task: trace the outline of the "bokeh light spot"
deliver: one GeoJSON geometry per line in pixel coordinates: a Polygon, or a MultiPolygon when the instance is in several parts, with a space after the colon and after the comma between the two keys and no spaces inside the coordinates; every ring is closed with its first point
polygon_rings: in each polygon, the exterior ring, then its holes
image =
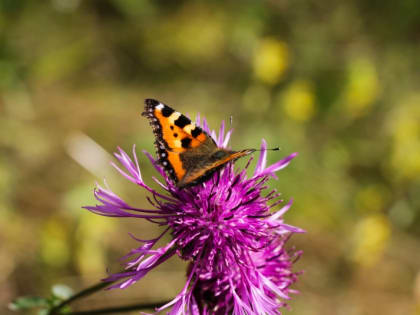
{"type": "Polygon", "coordinates": [[[283,77],[287,68],[288,68],[290,60],[290,55],[288,47],[286,43],[272,38],[266,38],[261,41],[257,50],[254,56],[253,65],[255,76],[260,80],[265,83],[273,85],[279,82],[283,77]]]}
{"type": "Polygon", "coordinates": [[[355,227],[353,234],[354,245],[353,250],[351,253],[352,259],[357,263],[363,266],[369,267],[374,265],[381,259],[386,248],[391,235],[391,230],[389,222],[387,218],[380,214],[375,214],[367,217],[361,220],[355,227]]]}
{"type": "Polygon", "coordinates": [[[315,95],[313,91],[311,84],[307,81],[302,80],[298,80],[293,82],[280,99],[283,104],[284,110],[287,115],[294,120],[301,122],[309,121],[314,115],[316,110],[315,105],[315,95]]]}

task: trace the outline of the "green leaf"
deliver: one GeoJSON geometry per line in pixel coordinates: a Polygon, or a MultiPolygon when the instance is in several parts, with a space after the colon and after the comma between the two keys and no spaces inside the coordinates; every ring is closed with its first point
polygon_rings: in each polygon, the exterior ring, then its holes
{"type": "Polygon", "coordinates": [[[32,296],[28,296],[24,297],[20,297],[15,300],[8,305],[9,309],[13,311],[15,311],[29,309],[37,307],[48,307],[49,305],[48,299],[40,297],[32,296]]]}
{"type": "Polygon", "coordinates": [[[49,313],[49,309],[41,309],[40,311],[39,309],[38,315],[48,315],[49,313]]]}

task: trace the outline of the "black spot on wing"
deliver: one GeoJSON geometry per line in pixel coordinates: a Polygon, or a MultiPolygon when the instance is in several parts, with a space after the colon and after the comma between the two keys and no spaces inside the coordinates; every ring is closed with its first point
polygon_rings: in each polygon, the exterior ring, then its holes
{"type": "Polygon", "coordinates": [[[191,135],[195,138],[201,134],[202,132],[201,128],[197,127],[196,127],[192,130],[191,131],[191,135]]]}
{"type": "Polygon", "coordinates": [[[184,138],[181,140],[181,144],[183,148],[188,148],[192,140],[189,138],[184,138]]]}
{"type": "Polygon", "coordinates": [[[181,128],[182,128],[191,123],[190,118],[189,120],[186,116],[182,115],[176,120],[174,121],[175,125],[181,128]]]}
{"type": "Polygon", "coordinates": [[[165,117],[169,117],[174,111],[173,109],[167,106],[164,106],[163,110],[162,108],[162,115],[165,117]]]}
{"type": "MultiPolygon", "coordinates": [[[[152,99],[145,99],[145,111],[141,114],[148,118],[149,122],[152,127],[155,138],[155,146],[157,155],[157,159],[159,163],[166,171],[169,177],[176,183],[179,182],[173,167],[168,159],[167,142],[163,139],[162,128],[159,121],[155,115],[155,108],[160,104],[164,105],[163,111],[166,108],[172,110],[170,107],[156,100],[152,99]]],[[[171,130],[175,127],[171,126],[171,130]]]]}

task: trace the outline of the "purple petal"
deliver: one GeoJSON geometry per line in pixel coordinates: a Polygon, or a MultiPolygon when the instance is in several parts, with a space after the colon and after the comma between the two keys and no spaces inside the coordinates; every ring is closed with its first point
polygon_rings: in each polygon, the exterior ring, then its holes
{"type": "Polygon", "coordinates": [[[200,113],[197,113],[196,118],[196,122],[195,122],[197,126],[201,127],[200,117],[200,113]]]}
{"type": "Polygon", "coordinates": [[[163,168],[159,165],[157,161],[151,154],[144,150],[143,151],[143,152],[151,162],[154,167],[159,173],[163,178],[167,179],[167,176],[163,168]]]}
{"type": "Polygon", "coordinates": [[[262,139],[261,150],[261,152],[257,163],[256,168],[254,172],[254,177],[260,175],[263,171],[265,169],[266,163],[267,149],[266,151],[267,145],[265,139],[262,139]]]}
{"type": "Polygon", "coordinates": [[[175,254],[175,250],[173,250],[173,247],[176,242],[176,238],[169,243],[165,246],[156,251],[146,258],[144,258],[145,254],[149,253],[140,253],[141,259],[136,258],[134,259],[135,263],[134,264],[130,262],[127,264],[128,268],[133,268],[136,264],[135,270],[131,269],[130,271],[123,272],[114,274],[103,280],[106,281],[117,281],[129,277],[129,279],[111,286],[110,289],[115,288],[124,288],[136,282],[142,278],[151,270],[161,264],[167,260],[175,254]]]}
{"type": "Polygon", "coordinates": [[[259,172],[258,176],[262,176],[267,175],[274,176],[276,172],[286,167],[294,157],[295,157],[299,154],[296,152],[273,164],[266,168],[260,173],[259,172]]]}
{"type": "Polygon", "coordinates": [[[133,145],[133,155],[135,162],[135,164],[132,160],[122,149],[118,147],[119,153],[114,153],[115,156],[119,161],[126,169],[129,173],[130,175],[123,171],[117,166],[116,167],[115,163],[111,163],[122,175],[134,183],[139,184],[143,183],[143,182],[138,162],[135,150],[135,145],[133,145]]]}
{"type": "Polygon", "coordinates": [[[219,135],[217,139],[217,145],[220,146],[218,147],[223,146],[224,139],[225,127],[225,121],[222,121],[219,131],[219,135]]]}
{"type": "Polygon", "coordinates": [[[289,199],[291,200],[284,206],[270,217],[269,220],[272,221],[270,220],[274,221],[277,220],[285,214],[289,209],[293,203],[293,199],[289,199]]]}
{"type": "Polygon", "coordinates": [[[206,132],[210,134],[210,132],[208,124],[206,119],[204,117],[202,120],[202,129],[206,132]]]}
{"type": "Polygon", "coordinates": [[[233,131],[233,129],[230,129],[227,133],[222,145],[222,147],[226,148],[229,142],[231,135],[233,131]]]}

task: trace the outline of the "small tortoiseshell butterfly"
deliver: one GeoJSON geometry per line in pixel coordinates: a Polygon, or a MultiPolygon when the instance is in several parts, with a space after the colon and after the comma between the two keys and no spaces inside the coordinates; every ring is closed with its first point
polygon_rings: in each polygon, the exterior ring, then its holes
{"type": "Polygon", "coordinates": [[[256,149],[249,149],[238,151],[234,151],[218,147],[212,137],[210,136],[188,118],[170,107],[154,99],[145,99],[145,112],[141,113],[148,118],[156,139],[155,144],[159,163],[164,167],[171,179],[175,181],[177,187],[182,188],[200,183],[209,178],[210,175],[227,164],[229,162],[250,154],[256,149]]]}

